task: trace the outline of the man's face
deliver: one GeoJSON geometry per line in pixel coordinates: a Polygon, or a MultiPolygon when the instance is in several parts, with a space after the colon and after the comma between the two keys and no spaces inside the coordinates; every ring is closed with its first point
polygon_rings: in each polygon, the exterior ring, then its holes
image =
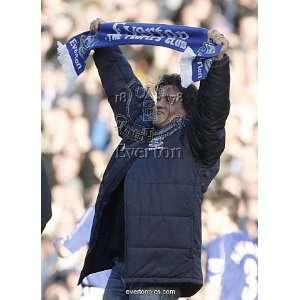
{"type": "Polygon", "coordinates": [[[157,93],[157,98],[155,114],[155,119],[153,123],[155,127],[161,128],[165,126],[177,116],[185,116],[185,112],[182,103],[182,94],[176,86],[172,85],[166,85],[161,87],[160,87],[157,93]]]}

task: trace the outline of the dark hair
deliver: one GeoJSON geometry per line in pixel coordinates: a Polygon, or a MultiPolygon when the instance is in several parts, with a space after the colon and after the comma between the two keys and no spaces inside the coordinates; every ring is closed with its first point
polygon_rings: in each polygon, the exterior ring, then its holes
{"type": "Polygon", "coordinates": [[[202,123],[201,112],[202,111],[201,106],[202,104],[198,96],[198,91],[196,86],[192,84],[187,87],[188,88],[183,88],[181,84],[181,79],[179,74],[173,74],[167,75],[167,74],[162,76],[158,83],[156,84],[155,89],[156,93],[160,87],[167,85],[173,85],[177,87],[182,94],[182,100],[183,106],[191,122],[189,124],[187,132],[187,135],[191,149],[193,155],[196,160],[200,160],[202,150],[201,141],[201,130],[202,128],[201,123],[202,123]]]}
{"type": "Polygon", "coordinates": [[[236,223],[238,220],[238,212],[240,199],[228,192],[223,190],[208,194],[205,198],[206,198],[206,200],[210,202],[215,209],[219,210],[223,208],[227,208],[228,214],[231,220],[236,223]]]}
{"type": "Polygon", "coordinates": [[[175,74],[166,75],[168,74],[163,75],[155,87],[155,89],[156,93],[162,86],[171,85],[175,85],[182,94],[183,106],[188,115],[190,115],[192,110],[192,101],[193,103],[196,97],[197,99],[197,88],[193,85],[192,84],[186,88],[183,88],[181,84],[181,78],[179,74],[175,74]]]}

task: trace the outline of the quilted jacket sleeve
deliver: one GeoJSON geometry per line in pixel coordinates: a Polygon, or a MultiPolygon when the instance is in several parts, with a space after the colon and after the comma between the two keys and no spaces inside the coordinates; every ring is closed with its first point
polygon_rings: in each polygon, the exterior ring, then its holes
{"type": "Polygon", "coordinates": [[[95,50],[93,57],[104,89],[114,113],[118,128],[118,131],[121,138],[126,139],[142,140],[150,137],[153,130],[152,116],[154,101],[146,90],[134,74],[132,69],[119,47],[112,47],[110,48],[100,48],[95,50]]]}
{"type": "Polygon", "coordinates": [[[230,108],[229,93],[230,85],[229,58],[226,54],[222,60],[214,62],[206,79],[202,81],[198,93],[198,97],[200,112],[201,126],[199,126],[200,134],[198,134],[202,148],[201,155],[200,155],[202,163],[208,166],[212,166],[216,164],[225,147],[225,122],[228,116],[230,108]]]}

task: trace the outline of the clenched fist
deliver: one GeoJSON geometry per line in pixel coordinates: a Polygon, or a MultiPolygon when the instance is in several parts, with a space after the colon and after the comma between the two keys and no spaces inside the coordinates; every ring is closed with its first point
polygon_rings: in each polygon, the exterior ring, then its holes
{"type": "Polygon", "coordinates": [[[225,36],[216,30],[214,29],[212,29],[208,31],[208,35],[209,39],[210,39],[215,43],[219,45],[222,44],[223,46],[221,49],[220,53],[217,57],[216,60],[221,60],[226,52],[227,52],[229,45],[229,43],[225,36]]]}
{"type": "Polygon", "coordinates": [[[95,33],[99,30],[98,29],[99,24],[104,23],[104,20],[103,20],[99,18],[98,18],[94,20],[90,23],[90,31],[94,33],[95,33]]]}

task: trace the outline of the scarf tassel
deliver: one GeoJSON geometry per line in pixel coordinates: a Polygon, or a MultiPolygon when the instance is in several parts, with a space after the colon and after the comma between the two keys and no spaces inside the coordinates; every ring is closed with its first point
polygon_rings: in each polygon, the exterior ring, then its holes
{"type": "Polygon", "coordinates": [[[60,62],[67,77],[70,81],[76,80],[78,76],[74,68],[73,63],[70,56],[69,52],[66,45],[64,45],[60,42],[58,40],[57,45],[57,50],[58,54],[57,58],[59,62],[60,62]]]}

